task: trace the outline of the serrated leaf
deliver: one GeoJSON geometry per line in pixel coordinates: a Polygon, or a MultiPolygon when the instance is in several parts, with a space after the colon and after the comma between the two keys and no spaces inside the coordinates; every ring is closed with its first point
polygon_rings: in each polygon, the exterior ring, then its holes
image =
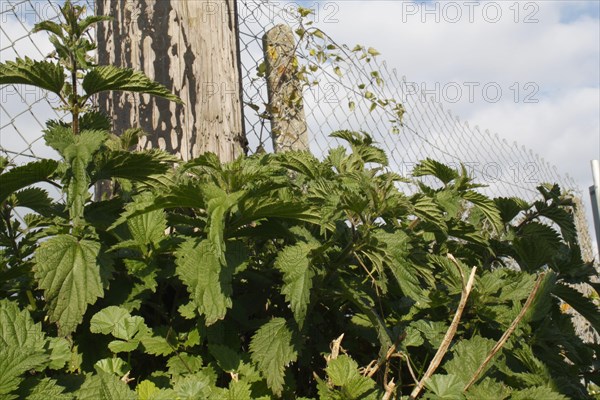
{"type": "Polygon", "coordinates": [[[201,370],[203,366],[203,359],[199,356],[192,355],[182,352],[173,356],[167,361],[168,373],[173,376],[178,375],[192,374],[201,370]]]}
{"type": "Polygon", "coordinates": [[[447,327],[443,322],[439,321],[433,321],[419,320],[411,323],[410,326],[422,333],[424,337],[431,347],[435,349],[439,348],[440,345],[444,337],[447,327]]]}
{"type": "Polygon", "coordinates": [[[73,395],[70,393],[64,393],[65,388],[57,384],[55,380],[48,378],[44,378],[39,380],[35,379],[27,380],[21,385],[18,392],[21,398],[25,398],[29,400],[69,400],[73,399],[73,395]]]}
{"type": "Polygon", "coordinates": [[[326,370],[327,374],[333,385],[341,387],[345,389],[344,392],[349,398],[360,398],[368,391],[375,387],[375,383],[373,380],[361,375],[358,370],[358,364],[353,359],[346,355],[341,355],[336,358],[329,361],[326,370]]]}
{"type": "Polygon", "coordinates": [[[440,207],[436,204],[434,200],[422,194],[418,194],[412,198],[414,209],[414,213],[422,219],[430,221],[435,224],[441,229],[446,230],[446,225],[444,221],[444,216],[440,207]]]}
{"type": "Polygon", "coordinates": [[[190,375],[178,380],[177,381],[173,389],[175,392],[177,399],[184,400],[208,399],[211,394],[210,378],[201,372],[197,372],[197,373],[190,375]]]}
{"type": "Polygon", "coordinates": [[[169,343],[166,338],[159,336],[146,336],[141,339],[142,344],[145,350],[148,354],[165,356],[171,354],[175,351],[173,347],[169,343]]]}
{"type": "Polygon", "coordinates": [[[591,300],[575,289],[564,284],[556,284],[552,290],[552,294],[557,296],[568,304],[586,319],[588,320],[596,332],[600,332],[600,308],[591,300]]]}
{"type": "Polygon", "coordinates": [[[510,389],[509,387],[490,378],[486,378],[478,384],[473,386],[465,393],[465,397],[469,400],[504,400],[510,397],[510,389]]]}
{"type": "Polygon", "coordinates": [[[49,311],[50,322],[57,322],[60,335],[66,335],[72,332],[81,321],[88,305],[94,303],[98,297],[103,296],[104,292],[101,280],[100,267],[97,260],[100,252],[100,243],[88,240],[81,240],[69,235],[58,235],[41,244],[35,253],[34,265],[34,272],[40,289],[44,289],[44,295],[49,311]]]}
{"type": "Polygon", "coordinates": [[[16,302],[13,302],[6,299],[0,299],[0,344],[4,347],[11,347],[28,348],[35,351],[43,351],[46,341],[42,329],[41,324],[34,322],[27,310],[20,310],[16,302]]]}
{"type": "Polygon", "coordinates": [[[144,380],[137,385],[135,389],[138,396],[138,400],[153,400],[159,395],[161,391],[153,382],[148,380],[144,380]]]}
{"type": "Polygon", "coordinates": [[[123,308],[115,306],[110,306],[96,313],[90,320],[90,331],[94,333],[111,334],[115,328],[117,324],[121,322],[122,320],[131,316],[127,310],[123,308]]]}
{"type": "Polygon", "coordinates": [[[220,398],[223,400],[253,400],[252,394],[251,387],[249,383],[242,381],[236,381],[232,380],[229,384],[228,390],[225,395],[220,398]]]}
{"type": "Polygon", "coordinates": [[[13,84],[21,84],[32,85],[60,95],[65,82],[65,77],[64,68],[59,64],[47,61],[36,61],[26,57],[23,59],[18,59],[4,63],[0,63],[0,85],[13,84]]]}
{"type": "Polygon", "coordinates": [[[51,369],[59,370],[63,368],[66,363],[70,361],[72,356],[70,343],[64,338],[60,337],[53,337],[48,339],[48,348],[50,352],[49,356],[50,360],[48,367],[51,369]]]}
{"type": "Polygon", "coordinates": [[[208,349],[211,354],[216,359],[219,366],[226,372],[235,372],[239,369],[241,361],[240,355],[228,346],[217,344],[209,344],[208,349]]]}
{"type": "Polygon", "coordinates": [[[234,266],[221,266],[221,255],[208,240],[201,241],[193,240],[188,240],[181,245],[177,252],[177,266],[176,273],[187,287],[192,299],[195,303],[199,313],[206,316],[206,324],[210,325],[225,317],[228,308],[232,306],[231,294],[232,294],[231,282],[234,266]]]}
{"type": "Polygon", "coordinates": [[[130,369],[130,367],[123,359],[116,357],[108,358],[102,359],[98,361],[94,364],[94,368],[98,373],[103,372],[115,375],[120,377],[125,375],[130,369]]]}
{"type": "Polygon", "coordinates": [[[463,384],[459,378],[452,374],[445,375],[435,374],[428,379],[425,383],[426,387],[430,390],[437,396],[436,399],[461,400],[464,398],[462,394],[463,384]]]}
{"type": "Polygon", "coordinates": [[[104,91],[124,91],[145,93],[165,98],[176,103],[183,104],[180,98],[173,94],[165,87],[157,82],[153,81],[141,72],[126,68],[121,68],[114,66],[97,66],[87,73],[83,80],[82,85],[88,96],[104,91]]]}
{"type": "Polygon", "coordinates": [[[2,346],[0,349],[0,396],[7,395],[16,389],[23,379],[22,375],[27,371],[34,369],[38,369],[44,365],[48,360],[48,355],[41,351],[37,351],[29,347],[8,347],[2,346]]]}
{"type": "Polygon", "coordinates": [[[523,200],[518,198],[513,197],[509,198],[504,198],[496,198],[493,200],[500,212],[501,217],[504,223],[508,223],[512,221],[519,213],[528,209],[529,208],[529,204],[523,200]]]}
{"type": "Polygon", "coordinates": [[[170,168],[172,162],[175,161],[174,157],[160,150],[154,150],[142,152],[133,152],[122,150],[108,152],[105,157],[97,160],[94,180],[119,178],[130,180],[136,182],[152,183],[156,181],[156,176],[166,173],[170,168]]]}
{"type": "Polygon", "coordinates": [[[412,175],[416,177],[429,176],[433,176],[440,180],[446,185],[455,179],[459,177],[459,173],[454,169],[433,159],[427,158],[419,163],[413,170],[412,175]]]}
{"type": "Polygon", "coordinates": [[[136,394],[128,388],[127,384],[114,375],[104,372],[100,372],[96,375],[88,375],[83,384],[76,394],[78,400],[136,400],[136,394]]]}
{"type": "Polygon", "coordinates": [[[292,331],[289,327],[286,320],[282,318],[273,318],[272,320],[264,324],[255,334],[252,338],[250,345],[251,358],[258,366],[258,368],[267,381],[268,386],[276,395],[280,395],[283,389],[285,367],[297,359],[297,352],[295,349],[292,331]]]}
{"type": "Polygon", "coordinates": [[[310,292],[312,288],[314,273],[310,265],[309,252],[316,247],[307,243],[299,243],[293,246],[288,246],[279,253],[275,261],[275,267],[279,269],[283,274],[283,279],[284,283],[281,292],[290,304],[295,319],[301,330],[304,323],[310,298],[310,292]]]}
{"type": "Polygon", "coordinates": [[[46,341],[40,324],[35,324],[26,310],[20,310],[17,304],[3,298],[0,302],[0,397],[7,395],[17,388],[23,377],[20,375],[29,370],[43,368],[49,360],[49,356],[44,348],[46,341]]]}
{"type": "Polygon", "coordinates": [[[499,211],[494,201],[482,194],[471,190],[466,191],[461,193],[462,198],[470,202],[480,211],[481,211],[490,223],[498,232],[502,231],[503,227],[503,221],[499,211]]]}
{"type": "Polygon", "coordinates": [[[133,351],[137,349],[139,345],[139,340],[134,340],[125,341],[121,340],[114,340],[108,343],[108,348],[112,353],[129,352],[133,351]]]}
{"type": "Polygon", "coordinates": [[[42,160],[40,161],[32,162],[19,167],[16,167],[0,175],[0,203],[4,202],[12,193],[31,185],[45,180],[54,173],[58,165],[58,162],[54,160],[42,160]]]}
{"type": "MultiPolygon", "coordinates": [[[[495,341],[478,336],[475,336],[470,339],[462,339],[452,346],[452,353],[453,357],[442,366],[449,374],[453,374],[465,385],[469,383],[474,374],[483,363],[488,353],[495,346],[495,341]]],[[[480,376],[481,378],[485,372],[485,369],[480,376]]]]}

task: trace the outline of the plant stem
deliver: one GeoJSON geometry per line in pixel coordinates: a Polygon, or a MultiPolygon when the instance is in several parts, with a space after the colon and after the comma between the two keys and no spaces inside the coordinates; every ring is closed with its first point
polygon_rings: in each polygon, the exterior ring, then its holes
{"type": "Polygon", "coordinates": [[[493,358],[500,350],[514,331],[531,305],[539,289],[542,280],[546,273],[541,273],[536,282],[522,309],[518,315],[513,321],[509,327],[489,353],[485,360],[479,367],[467,385],[464,387],[463,392],[465,392],[476,382],[480,375],[493,358]]]}
{"type": "Polygon", "coordinates": [[[455,334],[463,311],[465,307],[474,282],[477,267],[473,267],[466,286],[462,289],[461,298],[458,307],[451,324],[447,331],[443,340],[427,370],[410,395],[410,399],[416,399],[423,388],[427,379],[431,377],[441,362],[446,353],[455,334]]]}
{"type": "Polygon", "coordinates": [[[75,137],[79,134],[79,123],[78,119],[79,113],[79,104],[77,92],[78,91],[77,84],[77,63],[74,55],[71,53],[71,69],[72,91],[71,109],[72,117],[72,130],[75,137]]]}

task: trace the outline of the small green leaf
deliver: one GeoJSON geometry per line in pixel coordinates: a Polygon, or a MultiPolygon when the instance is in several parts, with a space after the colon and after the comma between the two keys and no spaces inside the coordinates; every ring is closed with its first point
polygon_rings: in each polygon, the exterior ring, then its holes
{"type": "Polygon", "coordinates": [[[42,243],[35,253],[35,263],[34,272],[40,289],[43,289],[49,312],[50,322],[56,322],[59,328],[59,334],[66,335],[72,332],[81,321],[88,305],[94,303],[98,297],[103,296],[104,292],[101,280],[101,273],[98,259],[100,252],[100,243],[88,240],[81,240],[69,235],[59,235],[42,243]]]}
{"type": "Polygon", "coordinates": [[[24,59],[18,59],[4,63],[0,63],[0,85],[13,84],[23,84],[32,85],[52,92],[56,94],[60,95],[65,82],[65,74],[64,69],[61,65],[47,61],[35,61],[27,57],[24,59]]]}
{"type": "Polygon", "coordinates": [[[330,360],[326,369],[327,374],[333,385],[342,387],[349,398],[356,399],[365,397],[365,393],[371,390],[375,387],[375,382],[372,380],[360,374],[358,370],[358,364],[353,359],[346,355],[340,355],[337,358],[330,360]]]}
{"type": "Polygon", "coordinates": [[[275,318],[262,326],[255,334],[252,338],[250,345],[251,358],[257,364],[260,371],[267,381],[267,384],[276,395],[280,395],[283,389],[285,367],[297,359],[297,352],[294,345],[293,335],[285,319],[281,318],[275,318]]]}
{"type": "Polygon", "coordinates": [[[310,301],[310,292],[312,288],[314,273],[310,265],[309,254],[316,246],[305,243],[300,243],[293,246],[289,246],[279,253],[275,262],[275,266],[283,273],[283,278],[284,284],[282,288],[281,293],[285,295],[286,300],[290,303],[291,308],[299,327],[302,328],[310,301]]]}
{"type": "Polygon", "coordinates": [[[430,390],[437,396],[436,399],[461,400],[464,398],[462,392],[464,385],[459,378],[452,374],[446,375],[435,374],[428,379],[425,383],[426,387],[430,390]]]}
{"type": "Polygon", "coordinates": [[[57,384],[55,380],[48,378],[43,378],[41,379],[28,379],[20,386],[18,391],[20,398],[25,398],[29,400],[71,400],[75,397],[70,393],[64,393],[65,388],[57,384]]]}
{"type": "Polygon", "coordinates": [[[46,180],[53,174],[58,166],[58,161],[47,159],[26,164],[22,166],[13,168],[6,172],[0,175],[0,203],[4,202],[11,194],[30,185],[46,180]]]}
{"type": "Polygon", "coordinates": [[[94,369],[99,373],[103,371],[104,372],[115,375],[120,377],[126,374],[130,370],[130,366],[122,359],[117,357],[109,358],[102,359],[98,361],[94,365],[94,369]]]}
{"type": "Polygon", "coordinates": [[[90,331],[94,333],[111,334],[117,325],[123,320],[130,317],[130,313],[125,309],[115,306],[110,306],[95,314],[90,321],[90,331]]]}
{"type": "Polygon", "coordinates": [[[126,383],[121,380],[116,376],[102,371],[95,375],[88,375],[80,389],[76,393],[78,400],[135,400],[136,396],[134,392],[129,389],[126,383]]]}
{"type": "Polygon", "coordinates": [[[231,283],[233,269],[227,266],[221,266],[221,255],[208,240],[199,242],[192,239],[183,243],[177,252],[177,274],[187,287],[192,299],[201,314],[206,316],[206,324],[210,325],[225,317],[228,308],[232,306],[231,296],[232,292],[231,283]]]}
{"type": "Polygon", "coordinates": [[[166,98],[166,99],[183,105],[181,100],[162,85],[153,81],[141,72],[130,69],[111,66],[97,66],[87,73],[83,80],[82,85],[88,96],[104,91],[126,91],[144,93],[166,98]]]}

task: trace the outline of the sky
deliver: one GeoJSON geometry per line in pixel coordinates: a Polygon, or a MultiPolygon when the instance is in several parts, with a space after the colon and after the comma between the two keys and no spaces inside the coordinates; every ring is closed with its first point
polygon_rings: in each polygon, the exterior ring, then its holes
{"type": "MultiPolygon", "coordinates": [[[[274,0],[277,5],[299,5],[313,9],[315,24],[338,42],[352,46],[358,43],[376,48],[390,68],[394,68],[412,84],[465,121],[498,134],[500,138],[526,146],[575,180],[583,192],[592,234],[593,228],[587,189],[591,184],[590,160],[600,158],[600,1],[461,1],[371,1],[348,0],[295,1],[274,0]]],[[[27,6],[27,2],[0,0],[0,61],[12,60],[16,55],[40,58],[51,49],[43,38],[36,36],[31,40],[25,35],[33,22],[57,13],[48,0],[34,0],[35,10],[27,6]],[[18,22],[7,10],[9,3],[19,3],[17,14],[25,23],[18,22]],[[19,39],[13,46],[9,45],[15,38],[19,39]]],[[[37,92],[19,94],[3,88],[0,109],[0,146],[20,149],[38,136],[43,123],[51,114],[37,92]],[[26,104],[32,104],[33,114],[19,120],[19,126],[25,138],[12,134],[8,138],[6,121],[19,113],[26,104]]],[[[35,154],[45,156],[50,154],[39,140],[33,146],[35,154]]]]}
{"type": "Polygon", "coordinates": [[[570,174],[583,190],[593,236],[588,188],[592,183],[590,160],[600,158],[600,1],[448,1],[437,2],[381,1],[304,1],[302,5],[315,10],[318,26],[338,41],[352,45],[358,43],[375,47],[387,63],[462,119],[498,134],[509,142],[515,141],[533,150],[564,173],[570,174]]]}

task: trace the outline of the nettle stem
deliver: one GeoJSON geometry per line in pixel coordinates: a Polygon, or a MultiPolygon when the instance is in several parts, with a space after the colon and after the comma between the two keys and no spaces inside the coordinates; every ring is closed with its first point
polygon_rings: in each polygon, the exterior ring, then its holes
{"type": "Polygon", "coordinates": [[[77,92],[78,92],[77,83],[77,64],[75,56],[71,53],[71,67],[72,89],[71,102],[72,124],[72,130],[75,137],[79,134],[79,123],[78,119],[79,113],[79,104],[77,92]]]}

